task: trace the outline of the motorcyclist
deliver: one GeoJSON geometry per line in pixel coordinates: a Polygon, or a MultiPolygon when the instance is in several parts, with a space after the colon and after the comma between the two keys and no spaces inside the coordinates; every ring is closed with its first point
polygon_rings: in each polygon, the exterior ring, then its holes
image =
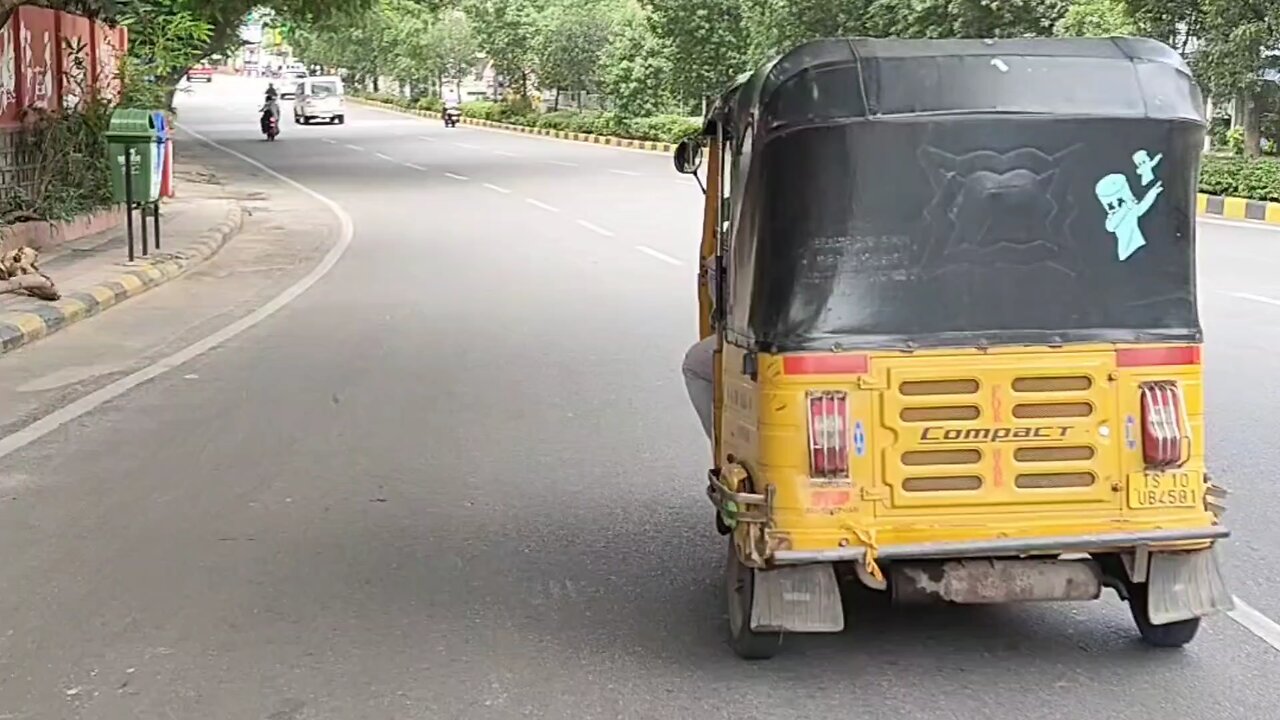
{"type": "Polygon", "coordinates": [[[266,101],[272,101],[278,98],[278,93],[273,83],[269,83],[268,87],[266,91],[266,101]]]}
{"type": "Polygon", "coordinates": [[[273,118],[278,122],[280,115],[280,109],[274,93],[269,90],[264,104],[260,110],[261,115],[260,120],[261,131],[265,134],[268,132],[269,126],[273,118]]]}

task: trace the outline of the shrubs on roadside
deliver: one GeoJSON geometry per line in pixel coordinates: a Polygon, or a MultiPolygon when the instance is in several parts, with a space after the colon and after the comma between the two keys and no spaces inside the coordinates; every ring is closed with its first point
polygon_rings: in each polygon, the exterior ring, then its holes
{"type": "Polygon", "coordinates": [[[1208,194],[1241,197],[1250,199],[1280,202],[1280,160],[1267,157],[1252,159],[1239,156],[1205,155],[1202,161],[1200,181],[1200,191],[1208,194]]]}
{"type": "MultiPolygon", "coordinates": [[[[608,112],[565,110],[542,113],[510,104],[487,101],[464,102],[460,107],[465,117],[482,120],[565,132],[591,134],[647,141],[675,143],[697,132],[700,126],[696,118],[673,115],[631,118],[608,112]]],[[[355,96],[403,108],[439,113],[444,107],[439,98],[423,98],[415,101],[402,96],[386,93],[351,93],[355,96]]]]}

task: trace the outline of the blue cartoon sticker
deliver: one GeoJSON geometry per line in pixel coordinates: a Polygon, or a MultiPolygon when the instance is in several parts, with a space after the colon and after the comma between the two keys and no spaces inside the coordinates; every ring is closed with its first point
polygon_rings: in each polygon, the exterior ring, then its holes
{"type": "Polygon", "coordinates": [[[1163,156],[1158,153],[1153,159],[1147,150],[1138,150],[1132,157],[1142,187],[1155,183],[1139,201],[1131,188],[1128,178],[1122,173],[1112,173],[1099,180],[1095,188],[1096,196],[1107,212],[1106,225],[1107,231],[1114,234],[1117,242],[1117,258],[1123,262],[1146,244],[1139,222],[1152,206],[1163,190],[1163,182],[1156,180],[1155,171],[1163,156]]]}
{"type": "Polygon", "coordinates": [[[866,446],[866,441],[863,426],[861,422],[857,421],[854,426],[853,439],[856,455],[860,457],[865,454],[866,446]]]}

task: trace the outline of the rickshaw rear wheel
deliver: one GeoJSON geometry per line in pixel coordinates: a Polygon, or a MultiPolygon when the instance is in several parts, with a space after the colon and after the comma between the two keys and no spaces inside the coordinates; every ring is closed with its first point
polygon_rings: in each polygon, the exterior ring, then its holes
{"type": "Polygon", "coordinates": [[[1128,583],[1127,591],[1130,610],[1143,642],[1151,646],[1161,648],[1180,648],[1188,644],[1195,638],[1201,623],[1201,618],[1194,618],[1161,625],[1152,624],[1149,613],[1148,588],[1147,583],[1128,583]]]}
{"type": "Polygon", "coordinates": [[[771,659],[778,651],[782,642],[782,632],[754,632],[750,626],[754,594],[754,578],[756,570],[743,564],[739,558],[731,536],[727,544],[726,577],[727,605],[731,647],[739,657],[749,660],[771,659]]]}

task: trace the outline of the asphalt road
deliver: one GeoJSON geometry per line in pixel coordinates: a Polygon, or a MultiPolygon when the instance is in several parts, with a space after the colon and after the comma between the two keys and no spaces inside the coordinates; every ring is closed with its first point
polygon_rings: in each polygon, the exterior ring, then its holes
{"type": "MultiPolygon", "coordinates": [[[[695,332],[693,276],[700,195],[660,156],[463,128],[353,108],[345,126],[285,127],[279,143],[261,142],[254,124],[256,85],[222,77],[184,100],[184,124],[333,200],[350,215],[356,231],[333,270],[283,309],[213,350],[124,393],[0,460],[0,718],[181,719],[637,718],[1189,719],[1264,718],[1274,712],[1280,653],[1230,618],[1214,618],[1186,651],[1156,652],[1140,645],[1120,603],[893,611],[860,604],[842,635],[794,639],[772,663],[744,664],[723,643],[722,542],[711,527],[699,475],[707,452],[680,383],[679,360],[695,332]]],[[[1271,351],[1280,341],[1280,231],[1206,223],[1202,229],[1202,296],[1209,343],[1211,450],[1216,473],[1233,491],[1228,564],[1235,592],[1264,614],[1280,618],[1275,425],[1279,390],[1271,351]]],[[[312,220],[332,213],[316,201],[312,220]]]]}

